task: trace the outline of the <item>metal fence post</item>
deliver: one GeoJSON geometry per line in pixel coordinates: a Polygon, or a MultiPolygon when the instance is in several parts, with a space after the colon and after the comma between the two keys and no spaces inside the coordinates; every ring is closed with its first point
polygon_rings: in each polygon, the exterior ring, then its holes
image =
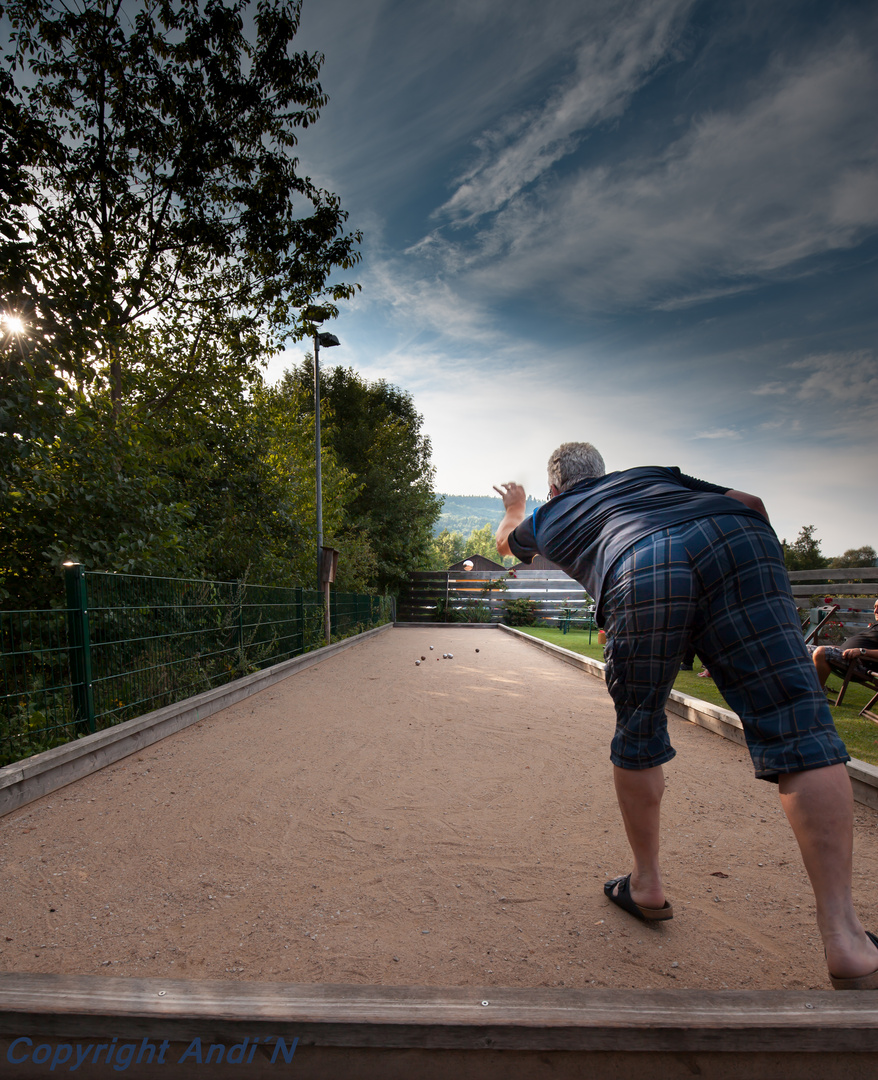
{"type": "Polygon", "coordinates": [[[244,653],[244,636],[243,607],[246,585],[239,580],[236,580],[234,597],[235,611],[235,646],[238,651],[240,664],[243,666],[244,653]]]}
{"type": "Polygon", "coordinates": [[[294,655],[302,655],[305,651],[305,618],[304,595],[303,587],[295,587],[295,592],[296,630],[294,650],[294,655]]]}
{"type": "Polygon", "coordinates": [[[87,587],[82,564],[73,564],[65,568],[65,581],[68,615],[68,643],[74,714],[77,723],[86,723],[90,733],[95,731],[95,715],[92,674],[87,587]]]}

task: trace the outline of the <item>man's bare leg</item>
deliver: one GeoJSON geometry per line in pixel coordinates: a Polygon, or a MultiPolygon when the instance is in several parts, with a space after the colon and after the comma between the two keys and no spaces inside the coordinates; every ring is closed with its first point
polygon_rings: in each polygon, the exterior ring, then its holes
{"type": "Polygon", "coordinates": [[[821,687],[825,687],[828,678],[831,673],[831,669],[825,658],[824,647],[821,646],[814,650],[812,657],[821,687]]]}
{"type": "Polygon", "coordinates": [[[630,893],[635,903],[646,908],[661,908],[665,900],[659,865],[660,823],[660,806],[665,787],[663,768],[659,766],[643,770],[627,770],[614,766],[615,789],[627,836],[634,858],[634,869],[631,874],[630,893]]]}
{"type": "Polygon", "coordinates": [[[878,969],[878,951],[867,937],[854,909],[851,894],[853,832],[853,800],[850,782],[845,765],[840,764],[813,770],[782,775],[778,780],[781,803],[795,835],[815,895],[818,927],[822,935],[830,974],[840,978],[852,978],[868,974],[878,969]]]}

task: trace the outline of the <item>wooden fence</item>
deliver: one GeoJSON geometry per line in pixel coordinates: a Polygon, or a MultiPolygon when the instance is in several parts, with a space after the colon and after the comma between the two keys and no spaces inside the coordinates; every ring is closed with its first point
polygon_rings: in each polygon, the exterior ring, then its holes
{"type": "Polygon", "coordinates": [[[399,597],[398,620],[408,622],[451,621],[498,622],[504,615],[507,602],[525,598],[535,601],[537,618],[545,625],[559,626],[565,621],[578,628],[592,626],[593,602],[581,585],[560,570],[520,570],[512,578],[508,571],[498,572],[471,571],[415,572],[399,597]]]}
{"type": "MultiPolygon", "coordinates": [[[[527,597],[535,602],[539,620],[546,625],[562,626],[566,618],[569,626],[586,627],[593,624],[593,602],[581,585],[562,571],[518,569],[514,578],[507,572],[461,571],[414,572],[399,598],[399,621],[411,622],[448,621],[496,622],[504,616],[506,602],[527,597]]],[[[864,628],[873,620],[872,611],[878,588],[878,567],[797,571],[789,573],[793,594],[804,618],[816,626],[827,609],[827,598],[841,607],[832,621],[841,625],[834,628],[829,623],[819,637],[825,644],[833,633],[846,637],[864,628]]]]}
{"type": "Polygon", "coordinates": [[[873,620],[873,606],[878,595],[878,566],[859,568],[794,571],[789,574],[794,596],[803,616],[808,616],[809,625],[816,626],[832,604],[838,604],[840,609],[819,634],[819,643],[829,644],[833,636],[840,639],[846,638],[863,629],[873,620]],[[840,624],[840,628],[832,628],[832,623],[840,624]]]}

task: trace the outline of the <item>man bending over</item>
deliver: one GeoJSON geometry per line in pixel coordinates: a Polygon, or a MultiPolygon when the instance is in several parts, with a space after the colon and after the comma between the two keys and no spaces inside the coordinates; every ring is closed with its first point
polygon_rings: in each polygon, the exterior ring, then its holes
{"type": "Polygon", "coordinates": [[[781,803],[793,830],[812,886],[832,984],[837,989],[878,989],[878,937],[863,930],[851,903],[853,800],[845,763],[850,758],[838,735],[803,639],[778,540],[758,497],[684,476],[676,468],[647,467],[606,474],[602,457],[590,443],[565,443],[550,456],[548,467],[550,500],[526,518],[524,488],[511,482],[498,487],[506,512],[497,534],[498,552],[529,562],[538,553],[564,569],[596,598],[598,624],[607,629],[606,676],[618,720],[611,748],[616,793],[634,861],[634,871],[603,886],[608,899],[641,920],[671,919],[673,910],[664,893],[659,862],[660,804],[664,789],[663,763],[675,756],[668,737],[665,705],[690,639],[730,706],[740,716],[757,777],[778,783],[781,803]]]}

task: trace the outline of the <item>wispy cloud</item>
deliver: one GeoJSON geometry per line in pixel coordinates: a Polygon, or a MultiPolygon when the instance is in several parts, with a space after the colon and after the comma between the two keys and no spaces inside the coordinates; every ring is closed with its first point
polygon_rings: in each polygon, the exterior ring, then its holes
{"type": "MultiPolygon", "coordinates": [[[[476,215],[498,207],[488,227],[463,236],[433,233],[429,252],[472,287],[500,293],[554,289],[582,308],[613,308],[646,303],[669,309],[732,294],[775,276],[801,272],[802,259],[853,246],[878,228],[878,144],[872,104],[878,94],[878,70],[866,45],[848,37],[827,52],[815,52],[791,66],[780,61],[742,92],[742,107],[696,118],[686,132],[658,155],[590,168],[562,177],[545,176],[535,190],[523,190],[536,173],[544,173],[565,129],[561,122],[547,125],[552,138],[539,136],[539,125],[529,122],[526,135],[478,168],[445,207],[476,215]]],[[[621,80],[617,95],[605,94],[605,108],[622,101],[621,80]]],[[[648,70],[637,49],[636,70],[648,70]]],[[[657,29],[650,42],[664,39],[657,29]]]]}
{"type": "Polygon", "coordinates": [[[860,416],[878,411],[878,356],[874,351],[865,349],[848,352],[836,352],[804,357],[786,364],[785,369],[789,374],[785,380],[773,379],[753,388],[752,393],[758,396],[776,396],[786,398],[795,403],[818,402],[826,409],[838,405],[854,407],[860,416]]]}
{"type": "Polygon", "coordinates": [[[790,384],[775,380],[761,385],[752,389],[751,393],[758,396],[786,396],[790,394],[790,384]]]}
{"type": "Polygon", "coordinates": [[[878,355],[866,349],[850,353],[837,353],[808,357],[792,363],[789,368],[794,371],[809,372],[799,384],[795,394],[799,401],[816,401],[843,405],[855,408],[861,413],[878,414],[878,355]]]}
{"type": "Polygon", "coordinates": [[[789,441],[798,443],[805,438],[817,439],[824,447],[848,445],[849,468],[860,469],[865,461],[871,461],[878,422],[878,357],[874,350],[864,349],[807,356],[787,363],[781,368],[782,378],[774,377],[752,388],[751,395],[762,399],[768,409],[759,426],[762,431],[782,430],[789,441]]]}
{"type": "Polygon", "coordinates": [[[695,432],[692,437],[693,439],[722,440],[736,440],[742,437],[741,432],[732,428],[719,428],[715,429],[709,429],[695,432]]]}
{"type": "MultiPolygon", "coordinates": [[[[541,111],[533,108],[534,88],[557,83],[559,74],[575,66],[579,46],[623,13],[645,7],[689,4],[692,0],[545,0],[460,0],[438,4],[431,0],[318,0],[304,5],[301,46],[326,50],[322,83],[331,98],[318,123],[304,134],[301,145],[302,161],[311,162],[321,180],[350,198],[347,192],[379,202],[392,192],[395,213],[401,200],[420,202],[420,186],[425,183],[447,192],[447,177],[473,172],[461,168],[458,156],[467,148],[490,168],[490,156],[523,135],[528,119],[541,111]]],[[[436,195],[430,209],[442,199],[436,195]]]]}
{"type": "Polygon", "coordinates": [[[471,223],[483,215],[497,210],[575,149],[590,127],[621,115],[633,94],[640,89],[658,64],[668,58],[669,48],[693,0],[644,0],[615,4],[593,27],[591,35],[577,50],[575,75],[557,88],[543,107],[519,114],[507,115],[501,124],[483,134],[476,144],[480,152],[477,162],[458,179],[454,194],[433,216],[471,223]]]}

